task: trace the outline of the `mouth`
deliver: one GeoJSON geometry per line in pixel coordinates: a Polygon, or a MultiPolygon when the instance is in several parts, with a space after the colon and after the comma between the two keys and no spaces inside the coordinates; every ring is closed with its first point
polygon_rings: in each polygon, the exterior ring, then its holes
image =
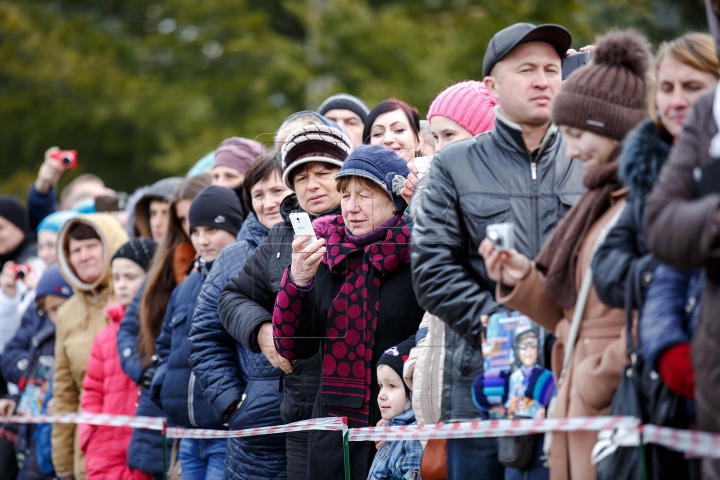
{"type": "Polygon", "coordinates": [[[309,200],[311,202],[316,202],[324,198],[327,195],[314,195],[316,196],[312,196],[309,200]]]}

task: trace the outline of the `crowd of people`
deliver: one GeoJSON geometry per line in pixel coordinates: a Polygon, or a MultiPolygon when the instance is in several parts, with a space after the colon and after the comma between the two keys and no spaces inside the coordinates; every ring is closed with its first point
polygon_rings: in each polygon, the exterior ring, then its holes
{"type": "MultiPolygon", "coordinates": [[[[0,416],[85,412],[166,418],[169,425],[186,429],[238,430],[327,417],[345,417],[350,428],[509,418],[569,418],[614,414],[627,366],[645,365],[656,390],[641,393],[651,422],[720,433],[720,415],[715,407],[720,334],[711,314],[720,298],[718,264],[720,189],[713,166],[720,155],[717,36],[693,32],[661,44],[653,59],[647,39],[633,31],[610,32],[583,49],[591,59],[564,77],[563,59],[571,53],[571,35],[563,26],[510,25],[492,36],[482,63],[484,79],[455,83],[437,95],[422,121],[417,108],[391,97],[370,109],[360,98],[344,93],[331,96],[314,111],[294,112],[279,127],[271,146],[238,136],[226,139],[184,177],[170,177],[142,187],[125,199],[92,173],[78,176],[58,194],[56,185],[66,170],[50,147],[24,204],[0,195],[0,416]],[[658,387],[674,400],[672,411],[659,420],[654,400],[658,387]]],[[[226,439],[181,438],[165,446],[160,431],[116,426],[0,423],[0,479],[346,479],[342,432],[324,430],[226,439]]],[[[598,432],[576,431],[543,436],[349,443],[351,479],[589,479],[601,472],[594,454],[598,432]]],[[[654,446],[642,454],[652,478],[720,478],[720,460],[691,458],[654,446]]],[[[720,32],[720,20],[709,6],[710,31],[720,32]]]]}

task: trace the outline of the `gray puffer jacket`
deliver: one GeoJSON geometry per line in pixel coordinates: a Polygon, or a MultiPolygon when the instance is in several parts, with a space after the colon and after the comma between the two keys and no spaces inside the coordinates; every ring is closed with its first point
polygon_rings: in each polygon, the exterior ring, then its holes
{"type": "Polygon", "coordinates": [[[435,156],[427,185],[415,217],[412,246],[413,284],[420,306],[445,321],[445,354],[442,407],[442,420],[477,418],[478,412],[471,399],[470,391],[473,380],[483,369],[481,346],[482,317],[504,309],[494,299],[495,285],[487,276],[478,248],[490,224],[510,222],[514,225],[515,249],[530,258],[534,258],[559,221],[585,191],[581,181],[585,170],[580,162],[567,158],[565,140],[554,125],[549,129],[539,149],[533,152],[527,151],[519,126],[503,118],[498,110],[494,130],[470,139],[455,143],[445,148],[435,156]]]}

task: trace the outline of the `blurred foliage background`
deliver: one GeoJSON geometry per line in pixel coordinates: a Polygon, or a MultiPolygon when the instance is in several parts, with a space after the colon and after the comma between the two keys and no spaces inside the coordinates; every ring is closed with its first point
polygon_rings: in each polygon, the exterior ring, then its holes
{"type": "Polygon", "coordinates": [[[613,28],[633,27],[647,35],[654,45],[691,30],[706,30],[702,0],[417,0],[171,0],[151,2],[144,0],[0,0],[0,192],[13,194],[23,199],[49,146],[79,150],[79,168],[63,175],[61,187],[80,173],[95,172],[112,188],[129,191],[169,174],[184,174],[193,164],[225,138],[235,135],[258,139],[270,146],[274,130],[289,113],[307,108],[314,109],[326,96],[343,91],[362,97],[370,107],[391,95],[417,106],[423,116],[436,94],[455,81],[480,78],[484,49],[493,33],[514,22],[557,23],[571,30],[574,49],[592,42],[596,35],[613,28]]]}

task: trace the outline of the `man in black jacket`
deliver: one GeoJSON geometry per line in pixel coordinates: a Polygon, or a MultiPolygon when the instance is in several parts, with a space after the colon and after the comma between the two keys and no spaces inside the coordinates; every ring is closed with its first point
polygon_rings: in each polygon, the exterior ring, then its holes
{"type": "MultiPolygon", "coordinates": [[[[289,423],[311,418],[313,408],[320,383],[320,357],[316,355],[306,360],[297,360],[291,363],[276,353],[272,333],[272,313],[282,277],[286,268],[291,264],[292,244],[294,233],[289,217],[290,213],[307,212],[311,219],[326,215],[341,215],[340,198],[334,178],[352,148],[349,138],[334,127],[311,125],[294,131],[287,139],[283,148],[283,182],[296,193],[286,197],[279,208],[284,221],[274,226],[266,238],[248,259],[243,268],[226,286],[218,300],[218,309],[223,325],[230,335],[254,352],[262,351],[271,363],[285,372],[284,397],[281,407],[282,421],[289,423]]],[[[288,480],[305,479],[307,466],[307,432],[299,432],[286,435],[288,470],[288,480]]]]}
{"type": "MultiPolygon", "coordinates": [[[[583,192],[582,179],[585,170],[580,163],[567,158],[564,138],[550,121],[551,103],[561,84],[561,59],[571,43],[571,36],[562,26],[515,24],[497,33],[490,41],[483,63],[484,81],[488,90],[498,101],[493,131],[448,146],[435,156],[424,196],[420,200],[412,242],[412,263],[414,288],[420,305],[446,323],[445,358],[441,417],[443,421],[475,419],[481,415],[471,400],[472,380],[484,370],[481,346],[482,317],[503,310],[495,301],[495,284],[487,277],[482,259],[477,250],[489,224],[509,222],[514,225],[515,249],[533,259],[556,225],[583,192]]],[[[503,479],[503,468],[497,460],[496,441],[491,438],[448,441],[447,463],[449,479],[474,478],[480,471],[485,479],[503,479]]]]}

